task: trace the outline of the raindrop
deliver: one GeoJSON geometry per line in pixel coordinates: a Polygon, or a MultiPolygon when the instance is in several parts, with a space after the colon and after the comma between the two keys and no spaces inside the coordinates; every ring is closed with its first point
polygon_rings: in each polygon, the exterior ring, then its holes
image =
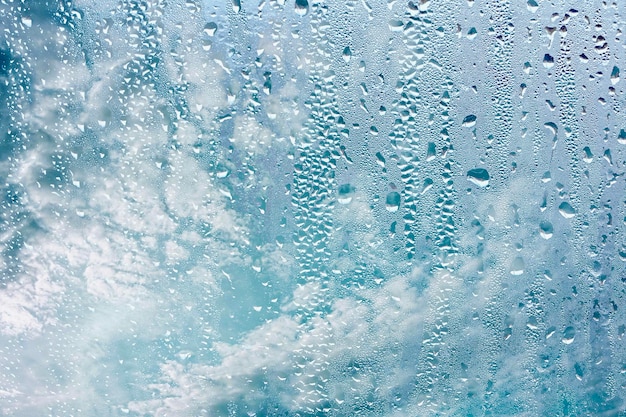
{"type": "Polygon", "coordinates": [[[622,144],[626,144],[626,132],[624,129],[620,129],[620,131],[617,138],[618,143],[622,144]]]}
{"type": "Polygon", "coordinates": [[[489,183],[490,176],[487,170],[483,168],[477,168],[467,171],[467,179],[471,182],[479,187],[486,187],[489,183]]]}

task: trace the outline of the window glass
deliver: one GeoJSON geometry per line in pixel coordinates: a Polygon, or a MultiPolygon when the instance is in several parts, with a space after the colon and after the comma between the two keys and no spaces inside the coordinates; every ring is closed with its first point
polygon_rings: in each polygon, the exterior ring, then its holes
{"type": "Polygon", "coordinates": [[[621,0],[402,0],[79,0],[37,1],[0,0],[0,357],[0,414],[8,416],[616,416],[626,414],[626,194],[625,190],[626,138],[624,87],[626,3],[621,0]]]}

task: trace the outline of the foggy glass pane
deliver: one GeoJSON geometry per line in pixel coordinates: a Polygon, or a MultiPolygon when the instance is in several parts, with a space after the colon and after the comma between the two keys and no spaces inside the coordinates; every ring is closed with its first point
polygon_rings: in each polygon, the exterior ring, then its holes
{"type": "Polygon", "coordinates": [[[626,3],[621,0],[415,0],[411,1],[337,0],[0,0],[0,371],[0,416],[626,416],[626,106],[621,75],[626,62],[626,3]]]}

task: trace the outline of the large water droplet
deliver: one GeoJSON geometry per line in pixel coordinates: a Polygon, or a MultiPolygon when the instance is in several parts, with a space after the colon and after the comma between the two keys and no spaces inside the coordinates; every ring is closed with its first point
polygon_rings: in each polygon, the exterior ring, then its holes
{"type": "Polygon", "coordinates": [[[537,11],[538,7],[538,3],[534,0],[528,0],[527,3],[527,9],[533,13],[537,11]]]}
{"type": "Polygon", "coordinates": [[[551,222],[547,221],[541,221],[539,227],[540,225],[540,234],[543,239],[550,239],[553,235],[553,226],[551,222]]]}
{"type": "Polygon", "coordinates": [[[565,328],[563,335],[562,342],[565,344],[569,344],[573,343],[575,337],[575,333],[576,333],[575,329],[573,326],[569,326],[565,328]]]}
{"type": "Polygon", "coordinates": [[[477,118],[475,115],[471,114],[469,115],[468,115],[463,119],[462,124],[465,127],[472,127],[476,124],[476,120],[477,118]]]}
{"type": "Polygon", "coordinates": [[[525,267],[525,263],[522,257],[518,256],[512,261],[510,269],[510,274],[515,276],[522,275],[524,272],[525,267]]]}
{"type": "Polygon", "coordinates": [[[626,144],[626,132],[624,129],[620,129],[620,131],[617,138],[618,143],[622,144],[626,144]]]}
{"type": "Polygon", "coordinates": [[[620,79],[620,71],[618,67],[616,66],[614,66],[612,70],[610,78],[611,78],[611,83],[614,85],[618,83],[620,79]]]}
{"type": "Polygon", "coordinates": [[[386,210],[391,211],[389,212],[394,212],[398,210],[401,202],[401,196],[398,192],[392,191],[387,194],[386,201],[386,210]]]}
{"type": "Polygon", "coordinates": [[[348,204],[352,201],[355,189],[356,188],[349,184],[344,184],[339,187],[338,192],[338,199],[337,201],[341,204],[348,204]]]}
{"type": "Polygon", "coordinates": [[[554,58],[549,54],[545,54],[543,60],[543,66],[548,69],[553,67],[554,65],[554,58]]]}
{"type": "Polygon", "coordinates": [[[213,22],[208,22],[204,27],[204,32],[209,36],[214,36],[216,31],[217,31],[217,24],[213,22]]]}
{"type": "Polygon", "coordinates": [[[343,51],[342,55],[345,62],[349,62],[351,60],[352,54],[351,49],[347,46],[346,46],[343,51]]]}
{"type": "Polygon", "coordinates": [[[480,187],[486,187],[489,183],[490,176],[487,170],[483,168],[477,168],[467,171],[467,179],[474,184],[480,187]]]}
{"type": "Polygon", "coordinates": [[[309,9],[309,4],[307,0],[295,0],[295,11],[297,15],[303,16],[307,14],[309,9]]]}
{"type": "Polygon", "coordinates": [[[567,202],[566,203],[565,201],[560,204],[558,209],[560,213],[564,218],[569,219],[574,217],[576,213],[574,208],[567,202]]]}

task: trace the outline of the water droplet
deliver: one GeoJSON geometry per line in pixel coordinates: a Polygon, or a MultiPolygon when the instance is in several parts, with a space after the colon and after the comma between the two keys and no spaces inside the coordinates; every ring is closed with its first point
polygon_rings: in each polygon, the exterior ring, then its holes
{"type": "Polygon", "coordinates": [[[576,213],[574,208],[567,202],[566,203],[565,201],[560,204],[558,209],[560,213],[564,218],[569,219],[574,217],[576,213]]]}
{"type": "Polygon", "coordinates": [[[622,144],[626,144],[626,132],[624,129],[620,129],[620,131],[617,138],[618,143],[622,144]]]}
{"type": "Polygon", "coordinates": [[[295,11],[297,15],[303,16],[307,14],[309,9],[309,4],[307,0],[295,0],[295,11]]]}
{"type": "Polygon", "coordinates": [[[544,127],[550,130],[552,134],[556,136],[557,132],[558,132],[558,128],[556,124],[552,122],[548,122],[544,124],[544,127]]]}
{"type": "Polygon", "coordinates": [[[338,192],[338,199],[337,201],[341,204],[348,204],[352,201],[355,190],[355,189],[356,188],[349,184],[344,184],[339,187],[338,192]]]}
{"type": "Polygon", "coordinates": [[[379,152],[378,152],[375,154],[377,162],[382,168],[385,168],[386,161],[382,154],[379,152]]]}
{"type": "Polygon", "coordinates": [[[398,192],[394,191],[387,193],[386,202],[386,210],[390,212],[396,212],[399,208],[401,201],[401,196],[398,192]]]}
{"type": "Polygon", "coordinates": [[[549,239],[553,236],[553,226],[551,222],[547,221],[544,221],[540,222],[540,236],[544,239],[548,240],[549,239]]]}
{"type": "Polygon", "coordinates": [[[476,120],[477,118],[475,115],[471,114],[465,117],[462,122],[462,126],[467,127],[472,127],[476,124],[476,120]]]}
{"type": "Polygon", "coordinates": [[[436,147],[435,143],[429,141],[427,151],[426,161],[430,161],[436,158],[436,147]]]}
{"type": "Polygon", "coordinates": [[[343,58],[346,63],[350,61],[352,56],[352,54],[351,50],[347,45],[344,49],[342,54],[343,58]]]}
{"type": "Polygon", "coordinates": [[[513,261],[511,264],[510,269],[510,274],[515,276],[522,275],[524,272],[525,267],[525,263],[522,257],[521,256],[517,256],[513,261]]]}
{"type": "Polygon", "coordinates": [[[467,171],[467,179],[474,184],[480,187],[486,187],[489,183],[490,176],[487,170],[483,168],[477,168],[467,171]]]}
{"type": "Polygon", "coordinates": [[[432,188],[434,181],[430,178],[426,178],[423,183],[422,190],[420,193],[420,194],[424,194],[425,193],[431,188],[432,188]]]}
{"type": "Polygon", "coordinates": [[[422,12],[423,12],[427,11],[430,5],[430,0],[419,0],[418,6],[418,10],[422,12]]]}
{"type": "Polygon", "coordinates": [[[565,328],[563,335],[562,342],[565,344],[569,344],[573,343],[575,336],[576,331],[575,330],[573,326],[569,326],[565,328]]]}
{"type": "Polygon", "coordinates": [[[545,54],[543,60],[543,66],[548,69],[553,67],[554,65],[554,58],[549,54],[545,54]]]}
{"type": "Polygon", "coordinates": [[[30,28],[32,25],[32,19],[30,17],[26,16],[22,16],[21,20],[22,22],[25,26],[30,28]]]}
{"type": "Polygon", "coordinates": [[[527,3],[527,8],[530,12],[534,13],[537,11],[538,7],[538,5],[536,1],[534,0],[528,0],[527,3]]]}
{"type": "Polygon", "coordinates": [[[402,31],[402,30],[404,26],[403,22],[401,20],[397,20],[393,19],[395,20],[390,20],[388,24],[391,31],[394,32],[402,31]]]}
{"type": "Polygon", "coordinates": [[[620,71],[618,67],[616,66],[614,66],[612,70],[610,78],[611,78],[611,83],[614,85],[618,83],[620,79],[620,71]]]}
{"type": "Polygon", "coordinates": [[[204,27],[204,32],[209,36],[214,36],[217,30],[217,24],[213,22],[208,22],[204,27]]]}
{"type": "Polygon", "coordinates": [[[584,374],[583,370],[580,364],[578,363],[577,363],[574,365],[576,377],[581,382],[584,375],[584,374]]]}

